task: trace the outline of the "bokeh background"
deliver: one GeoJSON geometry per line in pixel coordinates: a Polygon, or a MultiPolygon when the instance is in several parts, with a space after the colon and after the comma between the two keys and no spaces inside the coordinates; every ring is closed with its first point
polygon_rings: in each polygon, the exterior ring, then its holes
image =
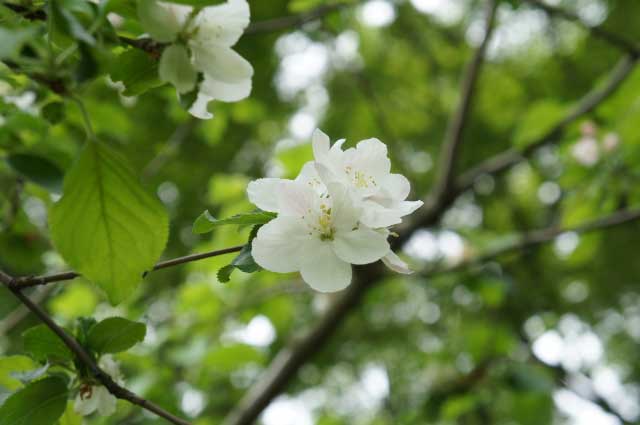
{"type": "MultiPolygon", "coordinates": [[[[525,152],[513,165],[494,173],[478,173],[469,186],[454,195],[434,221],[413,221],[398,252],[418,271],[410,277],[360,270],[357,294],[345,302],[342,294],[315,294],[295,275],[235,272],[228,284],[218,283],[216,273],[230,258],[218,257],[150,274],[134,297],[118,307],[110,306],[101,292],[82,278],[37,289],[31,293],[59,323],[69,325],[82,316],[101,318],[117,314],[148,323],[147,340],[119,357],[128,387],[198,425],[239,424],[237,415],[278,369],[273,358],[286,361],[304,343],[306,350],[276,392],[256,414],[263,425],[417,424],[614,425],[640,423],[640,263],[637,257],[640,227],[634,220],[585,233],[575,226],[635,208],[640,198],[640,72],[632,69],[637,54],[605,39],[594,27],[637,45],[640,38],[640,2],[633,0],[558,0],[545,2],[551,9],[525,1],[503,0],[497,6],[496,21],[471,102],[454,168],[456,176],[504,151],[525,152]],[[616,89],[591,110],[573,117],[539,144],[540,138],[566,119],[587,94],[605,85],[625,55],[631,64],[616,89]],[[519,236],[538,229],[552,229],[541,241],[512,246],[519,236]]],[[[311,156],[310,133],[317,127],[352,146],[361,139],[377,137],[388,144],[394,170],[406,175],[412,183],[412,199],[425,198],[437,180],[449,122],[460,103],[465,70],[486,33],[486,0],[374,0],[342,3],[313,0],[251,0],[252,20],[273,25],[242,37],[236,49],[256,68],[251,98],[235,104],[215,103],[213,120],[197,121],[184,112],[170,86],[158,87],[138,97],[125,97],[105,75],[79,86],[97,136],[124,149],[145,183],[162,201],[172,217],[170,241],[163,259],[246,242],[248,231],[225,226],[204,237],[192,234],[192,221],[207,207],[217,218],[251,210],[244,191],[249,180],[264,176],[293,177],[311,156]],[[308,16],[278,26],[274,18],[308,16]]],[[[0,155],[37,148],[62,170],[67,169],[84,139],[81,115],[71,104],[64,111],[64,120],[52,125],[42,117],[41,106],[52,96],[45,86],[3,68],[0,84],[0,155]]],[[[57,196],[24,178],[0,160],[0,267],[20,276],[67,269],[48,241],[47,210],[57,196]]],[[[21,353],[21,332],[37,323],[3,288],[0,292],[0,354],[21,353]]],[[[86,425],[159,424],[163,421],[120,401],[116,416],[85,418],[86,425]]],[[[137,35],[124,21],[122,31],[137,35]]],[[[14,16],[2,9],[4,22],[14,16]]]]}

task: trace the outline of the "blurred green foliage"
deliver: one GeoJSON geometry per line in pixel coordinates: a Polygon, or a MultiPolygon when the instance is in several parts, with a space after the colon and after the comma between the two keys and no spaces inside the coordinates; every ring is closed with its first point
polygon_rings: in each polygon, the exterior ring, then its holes
{"type": "MultiPolygon", "coordinates": [[[[485,2],[458,0],[435,11],[426,0],[353,2],[303,26],[244,35],[236,48],[256,69],[251,97],[235,104],[212,103],[213,120],[195,121],[179,102],[172,87],[160,84],[156,74],[157,56],[118,42],[118,36],[134,38],[142,34],[132,0],[103,1],[63,0],[19,2],[20,11],[0,6],[0,176],[0,268],[15,276],[46,274],[66,269],[47,222],[55,201],[59,201],[62,175],[74,169],[85,141],[85,123],[74,97],[85,105],[97,139],[119,152],[136,175],[125,182],[155,194],[169,217],[170,233],[162,259],[247,243],[251,227],[215,226],[210,234],[194,235],[191,226],[204,209],[217,219],[253,211],[244,194],[248,181],[266,175],[294,176],[312,155],[307,136],[316,124],[334,139],[345,137],[349,146],[364,138],[377,137],[388,144],[395,170],[409,176],[414,199],[424,197],[433,185],[447,123],[459,99],[460,76],[477,42],[485,2]],[[393,11],[388,21],[375,25],[380,8],[393,11]],[[52,15],[51,26],[37,17],[40,10],[52,15]]],[[[551,243],[431,279],[390,275],[370,290],[326,346],[322,346],[287,386],[291,399],[304,400],[317,424],[527,424],[563,423],[568,411],[557,399],[558,391],[592,387],[603,367],[614,371],[634,407],[623,407],[624,395],[607,395],[602,389],[586,394],[598,408],[634,424],[638,417],[640,318],[639,267],[634,248],[640,245],[640,223],[630,223],[587,235],[563,235],[551,243]],[[538,358],[533,353],[534,342],[553,331],[564,337],[564,360],[542,362],[551,345],[538,345],[538,358]],[[596,335],[597,345],[578,345],[585,335],[596,335]],[[571,364],[569,345],[579,346],[571,364]]],[[[223,285],[216,274],[234,257],[217,257],[151,273],[123,303],[114,308],[99,287],[82,278],[31,292],[62,326],[76,330],[79,318],[120,316],[147,324],[146,340],[118,356],[128,388],[199,425],[220,424],[279,352],[317,323],[334,297],[311,292],[298,276],[235,271],[223,285]]],[[[419,270],[477,255],[525,230],[574,225],[639,204],[640,152],[640,71],[635,70],[616,93],[526,160],[499,176],[483,176],[447,211],[438,227],[418,230],[402,255],[419,270]],[[595,154],[581,142],[590,136],[596,143],[595,154]]],[[[606,77],[623,53],[580,27],[518,1],[501,1],[496,32],[483,68],[456,169],[459,173],[509,148],[521,149],[554,126],[577,101],[606,77]]],[[[16,374],[38,370],[38,361],[65,350],[51,343],[45,351],[28,336],[44,330],[32,315],[15,319],[19,304],[3,286],[0,290],[0,401],[21,388],[65,386],[53,377],[24,386],[16,374]]],[[[559,6],[630,40],[640,40],[640,3],[633,0],[562,0],[559,6]]],[[[250,1],[254,23],[308,11],[329,3],[312,0],[250,1]]],[[[121,401],[115,416],[85,418],[86,424],[159,424],[163,421],[121,401]]],[[[59,425],[81,423],[69,405],[59,425]]],[[[149,258],[128,270],[134,277],[153,264],[149,258]]],[[[23,410],[18,396],[4,409],[23,410]]],[[[125,234],[154,232],[134,225],[125,234]]],[[[68,223],[91,233],[92,223],[68,223]]],[[[90,168],[76,184],[89,183],[90,168]]],[[[78,218],[87,210],[76,203],[78,218]]]]}

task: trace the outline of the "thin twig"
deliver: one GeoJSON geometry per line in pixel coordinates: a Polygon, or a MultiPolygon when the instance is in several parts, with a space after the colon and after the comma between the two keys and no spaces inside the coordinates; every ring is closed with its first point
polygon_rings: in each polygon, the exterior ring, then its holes
{"type": "MultiPolygon", "coordinates": [[[[25,319],[29,314],[29,309],[22,304],[21,304],[5,316],[0,322],[0,335],[4,335],[8,333],[25,319]]],[[[45,286],[40,288],[30,297],[35,304],[39,304],[44,301],[54,288],[53,286],[45,286]]]]}
{"type": "MultiPolygon", "coordinates": [[[[243,245],[239,245],[232,247],[184,256],[164,261],[159,262],[150,270],[152,271],[175,266],[191,262],[222,255],[230,253],[238,252],[242,249],[243,245]]],[[[31,276],[19,277],[14,279],[14,285],[20,289],[57,282],[71,280],[81,275],[73,271],[68,271],[49,275],[37,276],[31,276]]],[[[144,277],[149,272],[145,272],[142,277],[144,277]]]]}
{"type": "Polygon", "coordinates": [[[76,358],[86,366],[92,373],[95,378],[113,395],[117,398],[122,399],[139,406],[165,419],[171,423],[178,425],[190,425],[188,422],[170,413],[154,403],[139,396],[127,389],[119,385],[104,371],[98,366],[96,362],[76,340],[63,329],[55,323],[51,317],[39,306],[23,293],[20,288],[15,285],[15,281],[11,276],[0,270],[0,281],[33,313],[48,327],[53,331],[74,354],[76,358]]]}
{"type": "Polygon", "coordinates": [[[442,148],[439,163],[439,173],[436,179],[435,187],[432,193],[432,202],[439,203],[449,190],[455,178],[455,167],[463,138],[463,134],[471,108],[480,71],[484,61],[487,47],[493,32],[497,6],[497,1],[490,0],[488,6],[484,37],[480,45],[475,51],[473,56],[466,68],[462,81],[460,93],[460,101],[456,110],[449,122],[442,148]]]}
{"type": "Polygon", "coordinates": [[[457,264],[442,268],[438,268],[427,270],[422,273],[426,278],[458,271],[475,265],[479,265],[496,259],[506,254],[523,252],[529,248],[552,241],[561,234],[571,232],[579,234],[584,234],[602,230],[635,221],[640,219],[640,209],[634,209],[632,210],[622,210],[603,217],[572,227],[565,228],[553,227],[531,231],[523,234],[518,237],[512,242],[484,253],[472,257],[457,264]]]}

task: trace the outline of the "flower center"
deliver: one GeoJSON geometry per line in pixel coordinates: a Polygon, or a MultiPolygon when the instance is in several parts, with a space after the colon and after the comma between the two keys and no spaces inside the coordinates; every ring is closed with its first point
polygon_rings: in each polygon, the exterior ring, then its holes
{"type": "Polygon", "coordinates": [[[345,169],[346,174],[350,177],[353,183],[356,188],[368,188],[377,185],[374,178],[364,172],[359,170],[355,170],[350,166],[346,166],[345,169]]]}
{"type": "Polygon", "coordinates": [[[323,203],[320,206],[320,212],[318,215],[312,214],[311,210],[308,211],[309,214],[305,217],[310,231],[309,234],[316,233],[322,241],[333,240],[335,232],[335,228],[333,227],[332,212],[330,207],[323,203]]]}

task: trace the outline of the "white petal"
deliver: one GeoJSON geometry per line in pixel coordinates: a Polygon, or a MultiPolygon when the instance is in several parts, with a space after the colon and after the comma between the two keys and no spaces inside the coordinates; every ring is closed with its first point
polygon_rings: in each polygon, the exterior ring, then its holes
{"type": "Polygon", "coordinates": [[[164,43],[171,42],[175,40],[178,33],[181,31],[192,8],[188,6],[169,4],[152,0],[138,0],[138,4],[137,11],[140,22],[144,30],[155,40],[164,43]]]}
{"type": "Polygon", "coordinates": [[[260,228],[256,237],[252,243],[252,255],[257,264],[268,270],[281,273],[293,272],[299,270],[299,258],[302,256],[313,256],[310,252],[305,252],[301,249],[308,238],[307,228],[303,220],[299,218],[279,216],[260,228]]]}
{"type": "Polygon", "coordinates": [[[410,214],[419,208],[423,205],[423,201],[401,201],[392,203],[389,207],[381,205],[377,202],[370,200],[363,201],[362,213],[360,221],[367,226],[375,229],[380,228],[388,227],[402,222],[402,217],[410,214]]]}
{"type": "Polygon", "coordinates": [[[393,251],[389,251],[382,259],[383,263],[390,269],[396,272],[403,274],[412,274],[413,272],[405,262],[396,255],[393,251]]]}
{"type": "Polygon", "coordinates": [[[394,208],[400,212],[401,216],[409,215],[421,207],[425,203],[422,201],[402,201],[393,205],[393,209],[394,208]]]}
{"type": "Polygon", "coordinates": [[[362,170],[378,179],[384,178],[390,171],[391,164],[387,154],[387,146],[379,140],[374,138],[361,141],[358,143],[352,159],[354,168],[357,170],[362,170]]]}
{"type": "Polygon", "coordinates": [[[114,414],[116,410],[117,401],[116,397],[109,393],[109,391],[105,387],[101,386],[96,388],[96,394],[94,395],[98,400],[98,413],[102,416],[110,416],[114,414]]]}
{"type": "Polygon", "coordinates": [[[305,184],[299,182],[288,180],[283,180],[283,184],[281,185],[276,193],[279,214],[288,216],[301,217],[308,215],[310,211],[316,211],[316,202],[318,195],[313,188],[305,184]]]}
{"type": "Polygon", "coordinates": [[[277,193],[279,192],[280,188],[285,180],[276,178],[262,178],[249,183],[247,187],[247,192],[249,201],[264,211],[277,212],[279,211],[277,197],[277,193]]]}
{"type": "Polygon", "coordinates": [[[383,179],[382,186],[387,193],[390,198],[392,199],[401,201],[406,199],[409,194],[410,190],[410,184],[407,178],[400,174],[389,174],[383,179]]]}
{"type": "Polygon", "coordinates": [[[212,80],[229,84],[237,84],[245,82],[253,76],[253,68],[249,62],[236,52],[230,48],[216,45],[207,45],[191,42],[190,45],[192,51],[194,66],[212,80]]]}
{"type": "Polygon", "coordinates": [[[200,86],[200,92],[213,99],[225,102],[235,102],[246,98],[250,95],[252,88],[252,81],[250,77],[234,83],[229,83],[217,80],[206,74],[200,86]]]}
{"type": "Polygon", "coordinates": [[[80,415],[85,416],[89,415],[96,411],[98,407],[98,399],[96,396],[96,390],[100,387],[92,387],[92,391],[91,396],[83,399],[79,393],[76,397],[74,404],[74,411],[80,415]]]}
{"type": "Polygon", "coordinates": [[[188,112],[195,117],[201,119],[210,119],[214,116],[208,110],[208,103],[214,98],[208,96],[201,92],[199,92],[196,100],[191,106],[188,112]]]}
{"type": "Polygon", "coordinates": [[[328,192],[331,198],[331,216],[334,227],[339,231],[350,231],[356,227],[362,213],[361,202],[356,192],[349,190],[346,186],[339,183],[331,183],[327,185],[328,192]]]}
{"type": "Polygon", "coordinates": [[[196,35],[198,42],[205,44],[219,44],[229,47],[235,44],[242,34],[249,23],[250,19],[250,12],[249,5],[246,0],[230,0],[226,3],[221,5],[205,7],[197,16],[193,26],[198,28],[196,35]]]}
{"type": "Polygon", "coordinates": [[[329,243],[318,240],[313,245],[307,244],[306,252],[302,255],[300,269],[303,280],[314,289],[321,292],[333,292],[341,290],[345,288],[350,284],[352,274],[351,265],[343,261],[336,256],[329,243]],[[312,245],[313,249],[309,250],[312,245]]]}
{"type": "Polygon", "coordinates": [[[159,76],[161,80],[172,84],[179,93],[185,93],[191,91],[195,86],[197,78],[197,73],[191,64],[187,50],[185,46],[177,44],[173,44],[163,50],[159,65],[159,76]]]}
{"type": "Polygon", "coordinates": [[[313,188],[318,195],[324,195],[327,191],[325,184],[322,181],[316,169],[315,163],[311,161],[304,164],[299,174],[295,179],[295,181],[303,184],[313,188]]]}
{"type": "Polygon", "coordinates": [[[380,259],[389,252],[390,248],[386,235],[364,227],[359,228],[359,229],[344,233],[337,233],[333,242],[333,248],[339,258],[352,264],[368,264],[376,261],[380,259]]]}
{"type": "Polygon", "coordinates": [[[312,145],[314,157],[317,162],[324,163],[327,161],[330,148],[330,138],[323,132],[319,129],[315,129],[312,135],[312,145]]]}

